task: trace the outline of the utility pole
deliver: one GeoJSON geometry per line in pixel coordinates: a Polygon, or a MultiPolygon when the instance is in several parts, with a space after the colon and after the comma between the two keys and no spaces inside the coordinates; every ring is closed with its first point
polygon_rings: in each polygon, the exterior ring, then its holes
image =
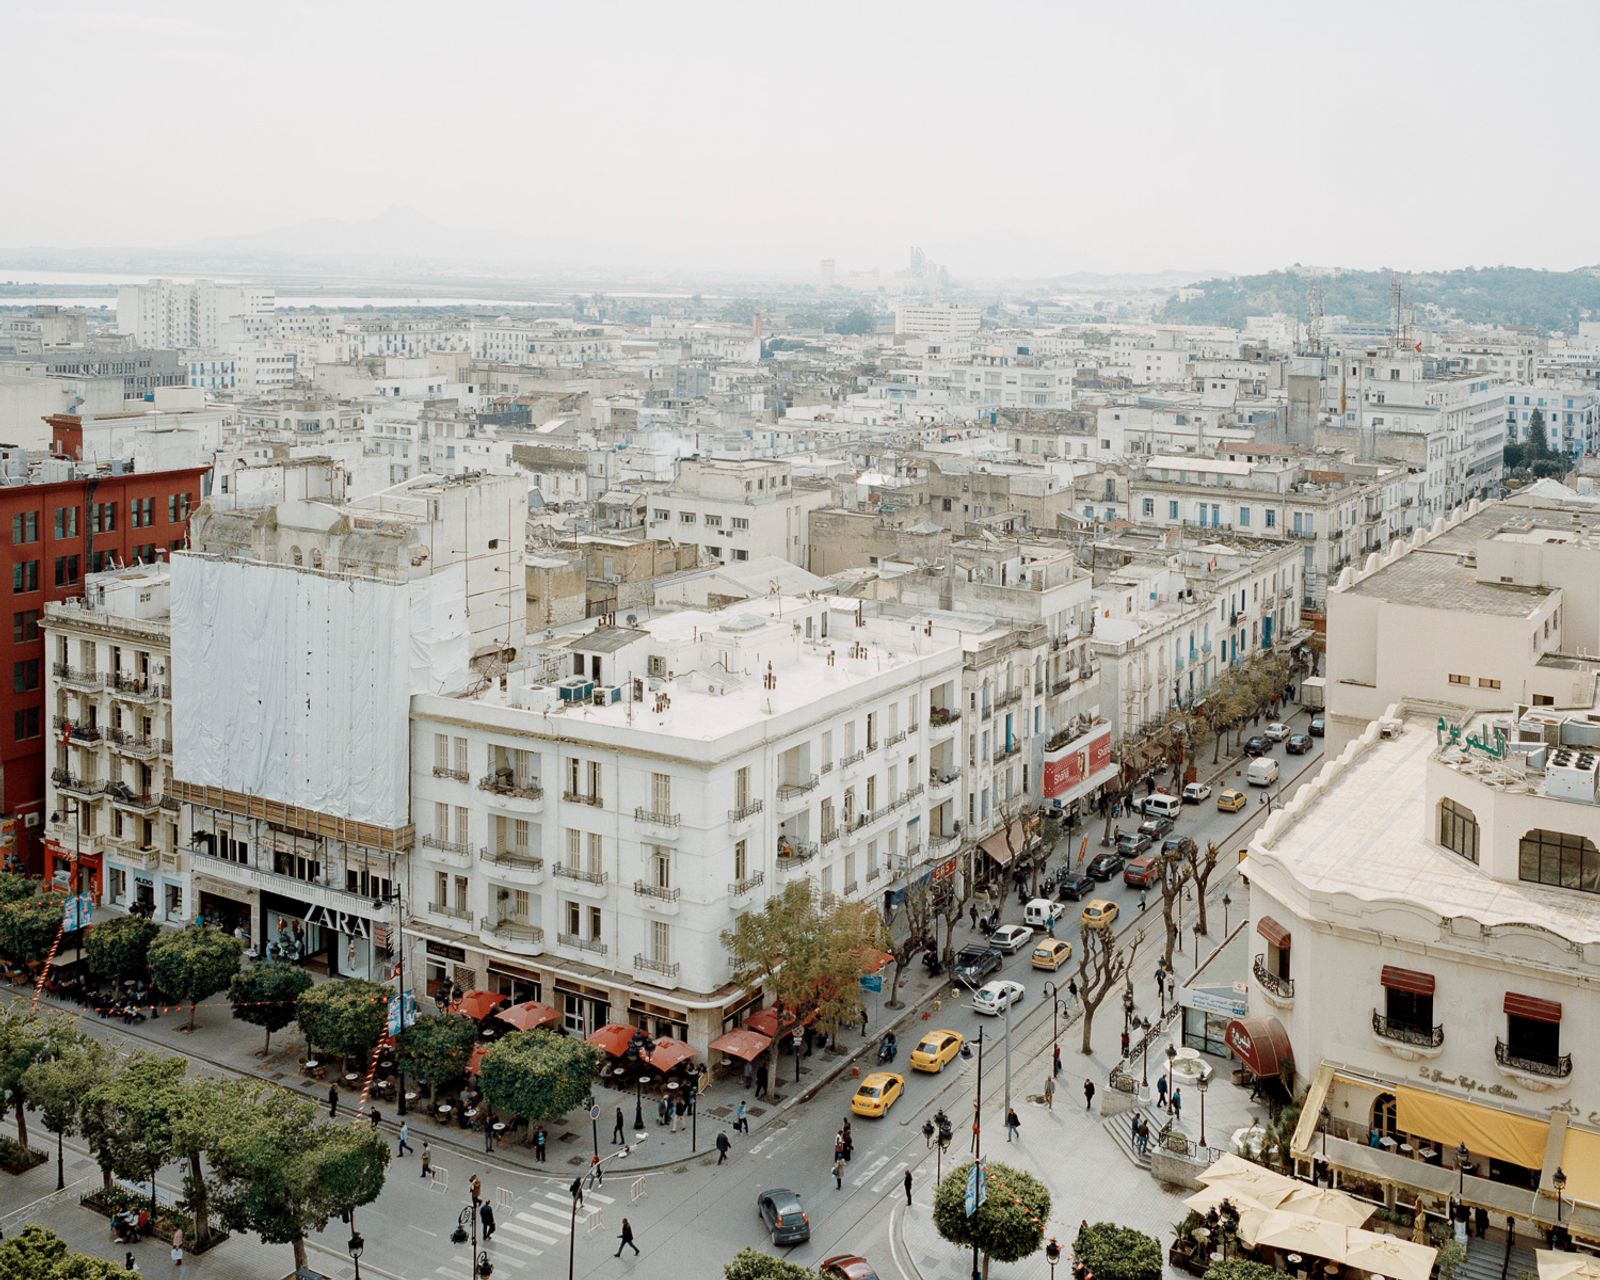
{"type": "Polygon", "coordinates": [[[1005,1019],[1004,1062],[1005,1073],[1004,1078],[1004,1102],[1007,1119],[1009,1118],[1011,1107],[1011,1057],[1010,1053],[1011,1025],[1010,1019],[1011,1007],[1009,1001],[1004,1012],[1005,1019]]]}
{"type": "MultiPolygon", "coordinates": [[[[983,1028],[980,1027],[977,1039],[978,1049],[978,1063],[972,1132],[973,1136],[973,1157],[975,1165],[981,1165],[981,1106],[982,1092],[983,1028]]],[[[975,1242],[973,1246],[972,1280],[980,1280],[979,1253],[978,1247],[975,1242]]]]}

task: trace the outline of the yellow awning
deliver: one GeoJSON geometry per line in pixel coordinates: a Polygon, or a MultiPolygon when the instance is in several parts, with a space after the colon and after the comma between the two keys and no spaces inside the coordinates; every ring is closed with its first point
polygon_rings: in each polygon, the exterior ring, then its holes
{"type": "Polygon", "coordinates": [[[1600,1207],[1600,1133],[1569,1128],[1566,1132],[1559,1164],[1568,1179],[1564,1194],[1567,1199],[1600,1207]]]}
{"type": "Polygon", "coordinates": [[[1405,1133],[1424,1136],[1448,1149],[1463,1141],[1470,1151],[1535,1170],[1542,1169],[1549,1123],[1493,1108],[1413,1088],[1396,1085],[1397,1125],[1405,1133]]]}

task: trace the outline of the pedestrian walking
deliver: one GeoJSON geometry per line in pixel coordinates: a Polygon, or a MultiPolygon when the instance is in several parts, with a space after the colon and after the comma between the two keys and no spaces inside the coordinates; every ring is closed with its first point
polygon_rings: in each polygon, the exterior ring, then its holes
{"type": "Polygon", "coordinates": [[[977,927],[978,909],[975,903],[969,907],[969,915],[971,926],[975,931],[977,927]]]}
{"type": "Polygon", "coordinates": [[[338,1094],[336,1085],[330,1084],[327,1099],[330,1118],[336,1117],[338,1106],[338,1094]]]}
{"type": "Polygon", "coordinates": [[[576,1201],[579,1207],[582,1207],[584,1202],[582,1182],[582,1177],[575,1177],[569,1188],[569,1193],[576,1201]]]}
{"type": "Polygon", "coordinates": [[[750,1061],[746,1060],[743,1065],[742,1072],[744,1088],[749,1089],[752,1087],[754,1078],[754,1066],[750,1061]]]}
{"type": "Polygon", "coordinates": [[[481,1201],[481,1181],[478,1175],[473,1174],[469,1177],[468,1184],[469,1194],[471,1202],[475,1205],[481,1201]]]}
{"type": "Polygon", "coordinates": [[[907,1207],[912,1206],[913,1184],[913,1175],[908,1168],[904,1174],[903,1182],[907,1207]]]}
{"type": "Polygon", "coordinates": [[[676,1102],[669,1102],[668,1107],[671,1113],[671,1132],[675,1133],[679,1132],[681,1122],[686,1110],[686,1104],[680,1100],[676,1102]]]}
{"type": "Polygon", "coordinates": [[[1095,1092],[1095,1086],[1092,1079],[1085,1078],[1083,1089],[1086,1101],[1086,1110],[1092,1110],[1093,1099],[1095,1092]]]}
{"type": "Polygon", "coordinates": [[[546,1162],[546,1154],[547,1134],[545,1129],[541,1124],[535,1131],[534,1140],[536,1160],[541,1163],[546,1162]]]}
{"type": "Polygon", "coordinates": [[[1005,1120],[1005,1125],[1007,1132],[1007,1139],[1008,1143],[1014,1140],[1020,1142],[1020,1121],[1014,1109],[1008,1109],[1005,1120]]]}
{"type": "Polygon", "coordinates": [[[744,1101],[740,1100],[736,1107],[735,1126],[736,1131],[746,1135],[750,1132],[746,1105],[744,1101]]]}
{"type": "Polygon", "coordinates": [[[495,1233],[496,1223],[492,1204],[484,1200],[480,1207],[479,1212],[482,1228],[482,1237],[485,1242],[491,1239],[495,1233]]]}
{"type": "Polygon", "coordinates": [[[842,1185],[845,1167],[842,1157],[836,1153],[832,1168],[836,1181],[836,1189],[842,1189],[842,1185]]]}
{"type": "Polygon", "coordinates": [[[1121,1057],[1125,1058],[1128,1056],[1130,1045],[1130,1036],[1128,1030],[1124,1029],[1120,1035],[1120,1045],[1121,1057]]]}
{"type": "Polygon", "coordinates": [[[1171,1095],[1171,1109],[1175,1120],[1181,1120],[1181,1091],[1178,1087],[1174,1086],[1171,1095]]]}
{"type": "Polygon", "coordinates": [[[731,1145],[726,1133],[719,1132],[716,1138],[715,1145],[718,1152],[717,1165],[725,1163],[731,1145]]]}
{"type": "Polygon", "coordinates": [[[755,1097],[759,1099],[767,1096],[768,1088],[768,1078],[769,1074],[767,1065],[763,1063],[756,1067],[755,1078],[755,1097]]]}
{"type": "Polygon", "coordinates": [[[1167,1098],[1169,1086],[1168,1079],[1164,1074],[1158,1078],[1157,1086],[1158,1100],[1159,1106],[1166,1111],[1168,1104],[1168,1098],[1167,1098]]]}
{"type": "Polygon", "coordinates": [[[1047,1075],[1044,1085],[1044,1097],[1047,1105],[1047,1109],[1053,1111],[1053,1101],[1055,1089],[1055,1080],[1053,1075],[1047,1075]]]}
{"type": "Polygon", "coordinates": [[[134,1254],[130,1251],[125,1251],[124,1272],[138,1272],[139,1268],[134,1254]]]}
{"type": "Polygon", "coordinates": [[[370,1111],[370,1122],[373,1131],[377,1131],[381,1123],[381,1111],[375,1107],[370,1111]]]}
{"type": "Polygon", "coordinates": [[[834,1149],[834,1159],[839,1162],[842,1162],[844,1157],[844,1144],[842,1134],[836,1134],[834,1149]]]}
{"type": "Polygon", "coordinates": [[[615,1111],[615,1117],[612,1138],[613,1143],[619,1145],[623,1143],[625,1130],[624,1112],[619,1105],[615,1111]]]}
{"type": "Polygon", "coordinates": [[[174,1229],[171,1244],[171,1259],[174,1266],[182,1266],[184,1259],[184,1233],[181,1227],[174,1229]]]}
{"type": "Polygon", "coordinates": [[[621,1224],[621,1230],[619,1236],[619,1247],[615,1256],[620,1257],[624,1248],[632,1248],[637,1257],[640,1252],[634,1241],[634,1235],[628,1219],[623,1217],[621,1224]]]}
{"type": "Polygon", "coordinates": [[[847,1163],[852,1160],[853,1152],[853,1138],[848,1123],[847,1123],[842,1133],[842,1146],[843,1158],[847,1163]]]}
{"type": "Polygon", "coordinates": [[[864,1038],[868,1029],[868,1013],[864,1005],[861,1011],[861,1033],[864,1038]]]}
{"type": "Polygon", "coordinates": [[[1062,1064],[1061,1051],[1058,1042],[1053,1048],[1053,1060],[1052,1075],[1058,1078],[1062,1071],[1062,1064]]]}
{"type": "Polygon", "coordinates": [[[398,1133],[397,1155],[403,1157],[412,1151],[409,1141],[409,1123],[403,1120],[398,1133]]]}
{"type": "Polygon", "coordinates": [[[1477,1236],[1481,1239],[1485,1237],[1489,1224],[1489,1214],[1486,1208],[1479,1206],[1474,1209],[1474,1222],[1477,1236]]]}
{"type": "Polygon", "coordinates": [[[1078,995],[1078,990],[1075,979],[1069,978],[1068,992],[1069,1004],[1069,1008],[1077,1001],[1078,995]]]}
{"type": "Polygon", "coordinates": [[[429,1142],[425,1139],[420,1152],[421,1172],[420,1177],[432,1179],[432,1156],[429,1142]]]}
{"type": "Polygon", "coordinates": [[[1141,890],[1139,900],[1139,910],[1141,914],[1144,913],[1147,907],[1147,896],[1146,891],[1141,890]]]}

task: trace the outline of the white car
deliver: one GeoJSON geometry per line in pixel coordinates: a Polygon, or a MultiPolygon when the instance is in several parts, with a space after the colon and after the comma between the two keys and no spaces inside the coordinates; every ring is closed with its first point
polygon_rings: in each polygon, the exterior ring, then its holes
{"type": "Polygon", "coordinates": [[[1018,925],[1006,925],[997,928],[989,938],[990,945],[1007,954],[1015,954],[1031,941],[1033,932],[1029,927],[1018,925]]]}
{"type": "Polygon", "coordinates": [[[1186,785],[1183,790],[1182,799],[1185,803],[1198,804],[1210,798],[1213,789],[1208,785],[1197,781],[1186,785]]]}
{"type": "Polygon", "coordinates": [[[1019,1002],[1024,994],[1024,989],[1021,984],[1012,981],[996,980],[987,984],[973,994],[973,1007],[978,1013],[997,1015],[1019,1002]]]}
{"type": "Polygon", "coordinates": [[[1272,722],[1267,725],[1263,732],[1265,737],[1271,741],[1278,742],[1284,741],[1289,737],[1291,732],[1288,726],[1279,722],[1272,722]]]}

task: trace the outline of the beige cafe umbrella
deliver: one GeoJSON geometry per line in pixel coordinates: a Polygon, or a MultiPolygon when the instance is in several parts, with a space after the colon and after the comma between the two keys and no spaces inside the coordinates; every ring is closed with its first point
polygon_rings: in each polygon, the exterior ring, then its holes
{"type": "Polygon", "coordinates": [[[1421,1245],[1392,1236],[1351,1228],[1348,1233],[1343,1256],[1337,1260],[1356,1270],[1382,1275],[1392,1280],[1429,1280],[1437,1250],[1430,1246],[1421,1245]]]}
{"type": "Polygon", "coordinates": [[[1263,1210],[1273,1208],[1271,1204],[1265,1205],[1222,1184],[1206,1186],[1183,1201],[1184,1205],[1198,1214],[1204,1215],[1213,1209],[1219,1209],[1225,1201],[1231,1202],[1242,1214],[1249,1209],[1263,1210]]]}
{"type": "Polygon", "coordinates": [[[1294,1180],[1230,1153],[1224,1153],[1205,1170],[1196,1176],[1205,1187],[1218,1186],[1260,1204],[1275,1205],[1299,1184],[1294,1180]]]}
{"type": "Polygon", "coordinates": [[[1539,1280],[1600,1280],[1600,1261],[1590,1255],[1554,1250],[1536,1250],[1536,1257],[1539,1280]]]}
{"type": "Polygon", "coordinates": [[[1296,1182],[1276,1207],[1280,1210],[1331,1221],[1346,1227],[1361,1227],[1374,1212],[1371,1207],[1339,1191],[1296,1182]]]}
{"type": "Polygon", "coordinates": [[[1342,1262],[1346,1246],[1347,1228],[1332,1222],[1285,1212],[1275,1211],[1264,1217],[1256,1231],[1255,1244],[1342,1262]]]}

